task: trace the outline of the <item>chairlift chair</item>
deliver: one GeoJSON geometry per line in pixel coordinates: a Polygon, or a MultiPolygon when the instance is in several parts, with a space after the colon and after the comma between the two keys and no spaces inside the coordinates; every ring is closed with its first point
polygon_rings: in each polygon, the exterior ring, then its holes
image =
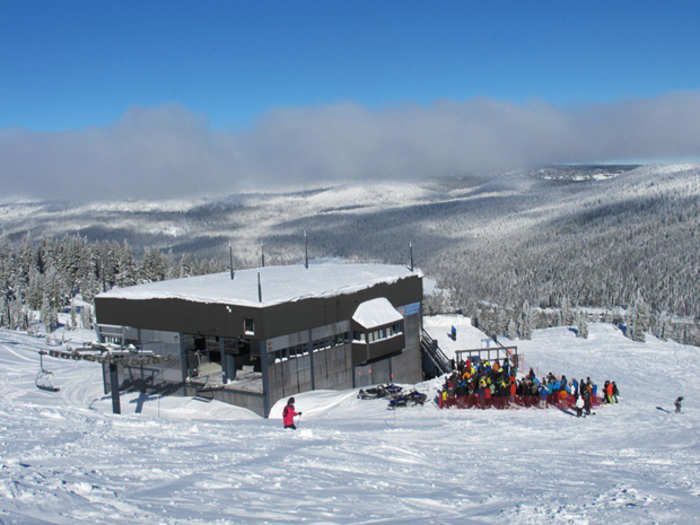
{"type": "Polygon", "coordinates": [[[35,379],[35,384],[37,388],[47,391],[53,392],[57,392],[61,389],[53,384],[53,372],[46,370],[43,366],[43,357],[47,352],[43,350],[39,351],[40,361],[40,370],[37,375],[35,379]]]}

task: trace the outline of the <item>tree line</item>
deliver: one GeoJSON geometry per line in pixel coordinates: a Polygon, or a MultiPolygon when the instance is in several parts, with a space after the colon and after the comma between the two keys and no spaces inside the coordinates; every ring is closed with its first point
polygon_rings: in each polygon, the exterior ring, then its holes
{"type": "MultiPolygon", "coordinates": [[[[225,261],[207,258],[198,258],[188,254],[178,256],[155,249],[147,249],[138,260],[127,241],[120,242],[114,241],[89,242],[81,236],[67,236],[61,239],[45,239],[35,242],[28,236],[20,243],[13,243],[7,240],[0,240],[0,326],[15,329],[27,330],[31,322],[30,312],[39,310],[41,320],[49,331],[55,329],[58,323],[58,313],[69,307],[73,298],[80,295],[86,303],[91,304],[97,294],[117,286],[121,287],[173,278],[185,277],[223,271],[226,267],[225,261]]],[[[83,325],[89,324],[89,319],[84,319],[83,325]]]]}

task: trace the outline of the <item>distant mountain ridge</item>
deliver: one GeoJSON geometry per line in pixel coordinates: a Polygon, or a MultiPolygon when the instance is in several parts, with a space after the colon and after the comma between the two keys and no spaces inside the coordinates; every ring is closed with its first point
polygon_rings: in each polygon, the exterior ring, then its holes
{"type": "Polygon", "coordinates": [[[225,259],[229,242],[242,265],[256,265],[263,249],[268,264],[300,261],[303,255],[303,231],[308,231],[310,256],[407,263],[409,241],[413,241],[415,263],[439,281],[441,287],[453,289],[460,304],[468,305],[481,299],[506,304],[556,305],[564,296],[572,304],[610,305],[630,303],[639,291],[656,310],[700,319],[698,301],[689,290],[700,290],[700,238],[700,167],[693,165],[664,165],[660,166],[562,166],[512,172],[493,177],[471,176],[413,182],[370,182],[328,186],[288,193],[244,193],[215,198],[71,204],[51,202],[6,202],[0,205],[0,238],[18,241],[30,234],[33,239],[78,234],[90,240],[127,240],[138,256],[146,247],[225,259]]]}

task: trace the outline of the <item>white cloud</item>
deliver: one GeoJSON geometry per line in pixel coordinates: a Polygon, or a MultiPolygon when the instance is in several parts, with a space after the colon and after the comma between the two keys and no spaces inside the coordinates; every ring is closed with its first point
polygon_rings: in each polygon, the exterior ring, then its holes
{"type": "Polygon", "coordinates": [[[445,100],[427,106],[409,105],[374,111],[351,103],[273,110],[259,119],[251,129],[238,133],[213,130],[204,118],[178,106],[130,109],[118,122],[105,127],[63,132],[34,132],[18,129],[0,129],[0,177],[5,193],[64,199],[146,197],[172,197],[255,188],[271,188],[323,181],[412,178],[482,172],[562,162],[595,162],[613,159],[700,157],[700,92],[682,92],[651,98],[562,109],[542,102],[519,104],[489,99],[476,99],[460,102],[445,100]]]}

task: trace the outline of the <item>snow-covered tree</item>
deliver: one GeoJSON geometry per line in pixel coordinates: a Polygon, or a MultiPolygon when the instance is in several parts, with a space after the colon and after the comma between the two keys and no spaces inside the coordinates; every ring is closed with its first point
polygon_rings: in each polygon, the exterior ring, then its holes
{"type": "Polygon", "coordinates": [[[577,336],[584,339],[588,339],[588,327],[587,316],[585,312],[578,310],[576,314],[576,318],[577,336]]]}
{"type": "Polygon", "coordinates": [[[649,308],[644,300],[640,291],[637,291],[636,297],[628,312],[627,320],[628,332],[629,337],[634,341],[643,342],[645,341],[645,333],[649,330],[650,324],[650,313],[649,308]]]}
{"type": "Polygon", "coordinates": [[[81,311],[81,322],[82,328],[91,329],[93,328],[92,307],[89,305],[84,305],[81,311]]]}
{"type": "Polygon", "coordinates": [[[154,248],[147,249],[147,251],[139,268],[139,280],[143,283],[164,280],[167,274],[168,270],[166,259],[160,251],[154,248]]]}
{"type": "Polygon", "coordinates": [[[44,296],[41,307],[40,314],[41,320],[47,332],[50,333],[54,331],[58,325],[58,318],[57,311],[51,300],[47,292],[44,296]]]}
{"type": "Polygon", "coordinates": [[[533,321],[532,314],[529,303],[526,299],[522,304],[519,319],[518,331],[522,339],[531,339],[533,328],[533,321]]]}
{"type": "Polygon", "coordinates": [[[517,338],[517,326],[515,321],[512,317],[508,321],[506,331],[506,335],[509,339],[513,339],[517,338]]]}
{"type": "Polygon", "coordinates": [[[119,248],[117,256],[117,264],[115,270],[115,285],[119,287],[123,287],[135,285],[138,281],[137,274],[137,266],[134,259],[132,251],[127,241],[125,239],[123,243],[119,248]]]}

